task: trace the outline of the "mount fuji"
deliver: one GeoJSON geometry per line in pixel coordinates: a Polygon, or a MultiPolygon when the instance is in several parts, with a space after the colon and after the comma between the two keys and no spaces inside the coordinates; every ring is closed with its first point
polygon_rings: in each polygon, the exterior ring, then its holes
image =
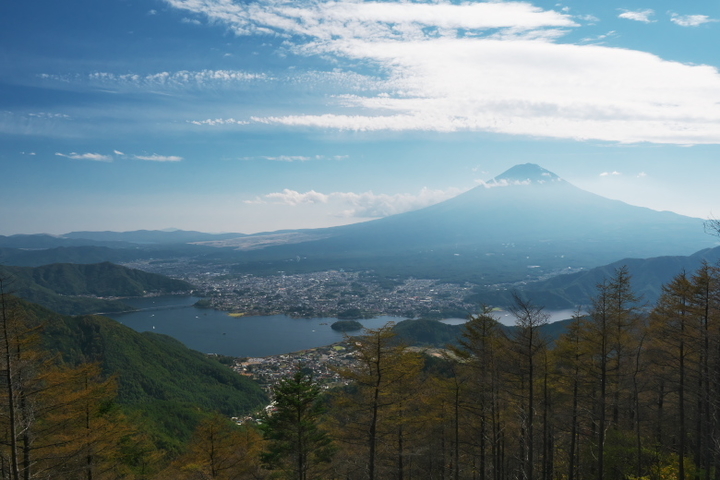
{"type": "Polygon", "coordinates": [[[702,220],[664,211],[657,211],[606,198],[578,188],[535,163],[515,166],[487,182],[453,198],[428,207],[367,222],[337,227],[272,234],[297,235],[297,243],[262,245],[262,234],[243,237],[238,242],[253,242],[255,250],[245,251],[243,257],[247,263],[272,262],[272,268],[280,267],[273,260],[286,258],[285,267],[292,271],[326,267],[341,268],[379,268],[389,274],[401,269],[405,274],[462,279],[512,281],[607,264],[622,258],[635,257],[642,258],[666,255],[687,255],[716,244],[715,240],[704,232],[702,220]],[[292,258],[303,260],[290,265],[292,258]]]}

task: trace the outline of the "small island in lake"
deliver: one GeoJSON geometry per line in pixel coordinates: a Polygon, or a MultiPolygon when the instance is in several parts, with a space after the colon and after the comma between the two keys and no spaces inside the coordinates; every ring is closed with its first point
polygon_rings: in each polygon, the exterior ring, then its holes
{"type": "Polygon", "coordinates": [[[330,326],[334,330],[344,332],[361,330],[363,328],[362,324],[357,321],[353,320],[340,320],[335,322],[330,326]]]}

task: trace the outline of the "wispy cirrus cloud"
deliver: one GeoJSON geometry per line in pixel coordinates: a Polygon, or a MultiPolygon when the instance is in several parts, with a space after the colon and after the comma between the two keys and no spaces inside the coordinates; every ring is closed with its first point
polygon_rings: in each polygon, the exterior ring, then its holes
{"type": "Polygon", "coordinates": [[[376,194],[371,191],[361,193],[349,192],[334,192],[326,194],[312,190],[303,193],[289,189],[264,195],[253,200],[245,201],[250,204],[271,203],[292,206],[312,204],[323,204],[336,203],[340,206],[338,215],[344,217],[377,218],[422,208],[446,200],[459,194],[462,190],[455,188],[444,190],[435,190],[424,188],[417,194],[376,194]]]}
{"type": "Polygon", "coordinates": [[[177,156],[169,156],[163,155],[153,154],[151,155],[133,155],[132,158],[139,160],[158,162],[178,162],[183,160],[183,157],[177,156]]]}
{"type": "Polygon", "coordinates": [[[68,154],[64,154],[56,151],[55,155],[75,160],[86,160],[104,162],[111,162],[115,159],[111,156],[97,153],[80,153],[72,152],[68,154]]]}
{"type": "Polygon", "coordinates": [[[50,80],[68,83],[85,83],[117,88],[123,87],[128,88],[192,88],[225,87],[241,83],[270,80],[272,78],[263,73],[254,73],[236,70],[211,70],[192,71],[184,70],[172,72],[167,71],[148,74],[139,74],[135,73],[119,74],[108,72],[94,72],[86,74],[38,74],[39,79],[50,80]]]}
{"type": "Polygon", "coordinates": [[[405,39],[409,36],[443,36],[450,30],[464,29],[471,33],[488,29],[507,28],[526,30],[548,27],[568,27],[576,25],[569,15],[545,10],[524,2],[482,3],[465,3],[457,5],[446,3],[421,3],[329,1],[301,1],[283,4],[270,1],[242,3],[225,0],[165,0],[173,7],[204,15],[213,21],[227,23],[237,35],[268,34],[283,36],[298,35],[316,38],[322,42],[336,38],[360,38],[367,39],[396,38],[405,39]]]}
{"type": "Polygon", "coordinates": [[[615,31],[609,31],[607,33],[589,37],[586,37],[581,40],[581,42],[586,43],[601,44],[607,39],[612,37],[616,37],[617,35],[615,31]]]}
{"type": "Polygon", "coordinates": [[[298,161],[303,162],[315,160],[343,160],[350,157],[347,155],[335,155],[331,156],[323,155],[315,155],[311,156],[299,155],[279,155],[277,156],[263,156],[241,157],[240,160],[262,160],[286,162],[294,162],[298,161]]]}
{"type": "Polygon", "coordinates": [[[617,16],[620,18],[646,23],[650,23],[655,22],[650,18],[656,13],[651,9],[646,9],[642,10],[638,10],[634,11],[625,10],[617,16]]]}
{"type": "MultiPolygon", "coordinates": [[[[568,30],[578,27],[580,19],[563,12],[542,9],[525,2],[442,3],[372,2],[301,0],[290,4],[264,0],[240,3],[229,0],[165,0],[170,6],[206,17],[211,22],[224,24],[238,35],[268,35],[285,39],[284,45],[298,54],[330,56],[375,65],[384,76],[381,92],[330,96],[324,113],[251,115],[248,120],[265,125],[359,131],[478,131],[527,136],[634,143],[643,142],[679,144],[720,143],[720,74],[714,66],[674,63],[645,52],[594,45],[556,42],[568,30]]],[[[620,17],[650,23],[652,10],[621,12],[620,17]]]]}
{"type": "Polygon", "coordinates": [[[72,152],[68,154],[57,152],[54,155],[75,160],[86,160],[104,162],[113,162],[116,158],[127,159],[134,159],[147,161],[164,162],[178,162],[183,160],[183,157],[177,156],[170,156],[154,154],[150,155],[128,155],[118,150],[113,150],[114,155],[95,153],[80,153],[72,152]]]}
{"type": "Polygon", "coordinates": [[[237,120],[233,118],[229,118],[225,119],[221,118],[215,118],[217,119],[195,120],[188,120],[188,124],[189,123],[196,125],[205,125],[209,126],[226,125],[246,125],[251,122],[241,120],[237,120]]]}
{"type": "Polygon", "coordinates": [[[709,16],[696,14],[697,15],[680,15],[676,13],[670,13],[670,20],[674,23],[680,26],[687,27],[694,27],[702,25],[707,23],[718,22],[719,20],[710,18],[709,16]]]}

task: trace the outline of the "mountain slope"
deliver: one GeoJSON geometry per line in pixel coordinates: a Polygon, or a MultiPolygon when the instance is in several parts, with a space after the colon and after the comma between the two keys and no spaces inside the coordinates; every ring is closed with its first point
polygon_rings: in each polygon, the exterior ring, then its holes
{"type": "Polygon", "coordinates": [[[669,212],[659,212],[609,199],[584,191],[574,186],[536,165],[528,164],[514,167],[483,186],[479,186],[456,197],[426,208],[361,224],[337,228],[347,236],[352,236],[360,243],[367,243],[375,234],[399,240],[399,245],[424,246],[432,239],[432,246],[495,246],[511,244],[532,246],[560,244],[564,247],[581,246],[601,252],[613,252],[620,249],[626,252],[624,256],[635,256],[636,252],[655,251],[670,253],[673,248],[688,249],[699,243],[710,244],[711,240],[704,235],[701,221],[669,212]]]}
{"type": "MultiPolygon", "coordinates": [[[[667,212],[660,212],[601,197],[573,186],[556,175],[534,164],[517,165],[486,183],[449,200],[421,209],[363,223],[304,232],[315,235],[318,239],[290,245],[272,246],[259,251],[245,252],[244,259],[250,267],[282,258],[301,257],[307,268],[333,265],[351,269],[364,262],[373,266],[400,264],[397,270],[410,269],[412,275],[438,278],[437,272],[445,269],[456,273],[459,279],[472,277],[477,283],[517,280],[552,273],[570,267],[593,267],[611,262],[620,258],[686,254],[714,245],[714,239],[705,234],[702,220],[667,212]]],[[[292,264],[279,265],[275,263],[272,268],[283,270],[300,267],[292,264]]]]}
{"type": "Polygon", "coordinates": [[[85,231],[68,233],[61,235],[35,234],[22,234],[7,236],[0,235],[0,248],[45,249],[49,248],[87,246],[103,246],[117,248],[129,248],[141,245],[169,245],[237,238],[246,235],[239,233],[212,234],[193,231],[174,230],[170,231],[150,230],[140,230],[125,232],[113,232],[109,231],[97,232],[85,231]]]}
{"type": "Polygon", "coordinates": [[[74,247],[60,247],[37,249],[13,248],[0,248],[0,264],[16,266],[35,267],[57,263],[100,263],[108,261],[115,263],[130,261],[145,257],[147,254],[137,249],[100,247],[96,246],[78,246],[74,247]]]}
{"type": "Polygon", "coordinates": [[[29,235],[21,234],[16,235],[6,236],[0,235],[0,248],[44,249],[49,248],[79,246],[103,246],[119,248],[131,246],[130,244],[116,241],[100,241],[85,239],[74,239],[51,235],[43,234],[33,234],[29,235]]]}
{"type": "Polygon", "coordinates": [[[100,312],[114,312],[128,310],[132,308],[120,302],[87,297],[124,297],[141,296],[147,293],[167,293],[192,290],[193,286],[186,282],[105,262],[97,264],[54,264],[37,267],[0,267],[0,274],[7,279],[7,285],[18,296],[63,314],[73,315],[100,312]]]}
{"type": "Polygon", "coordinates": [[[557,276],[544,281],[528,284],[524,290],[534,298],[542,297],[546,299],[546,306],[554,308],[571,308],[577,305],[588,305],[591,298],[597,294],[597,285],[612,277],[617,269],[626,266],[631,276],[631,284],[636,293],[642,296],[643,300],[651,304],[655,303],[662,292],[662,286],[670,282],[677,275],[684,271],[690,274],[694,273],[704,261],[711,265],[717,264],[720,259],[720,247],[705,249],[688,256],[666,256],[643,259],[628,258],[586,271],[557,276]]]}
{"type": "Polygon", "coordinates": [[[172,338],[147,332],[139,333],[111,319],[99,316],[62,316],[35,304],[23,302],[24,309],[42,326],[43,345],[46,349],[59,354],[64,362],[75,364],[86,362],[99,362],[105,376],[116,375],[118,380],[118,402],[128,411],[142,418],[143,429],[151,434],[159,447],[177,451],[188,438],[203,415],[213,412],[219,412],[227,416],[239,416],[250,412],[267,403],[267,397],[255,382],[237,374],[215,360],[188,348],[172,338]]]}

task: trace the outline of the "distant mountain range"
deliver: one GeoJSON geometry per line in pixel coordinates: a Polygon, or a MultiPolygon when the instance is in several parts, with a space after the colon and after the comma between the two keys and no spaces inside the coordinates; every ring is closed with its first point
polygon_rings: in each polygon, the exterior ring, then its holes
{"type": "Polygon", "coordinates": [[[631,205],[583,191],[534,163],[515,166],[484,184],[449,200],[421,209],[357,224],[321,229],[286,231],[249,235],[234,233],[216,235],[185,231],[75,232],[57,237],[32,235],[0,237],[0,264],[37,265],[62,261],[83,263],[103,261],[125,262],[137,259],[191,257],[197,262],[223,263],[237,273],[267,274],[308,272],[332,269],[373,270],[379,276],[436,278],[456,282],[468,281],[480,284],[534,280],[572,269],[597,267],[625,258],[643,258],[672,255],[686,255],[717,245],[716,239],[704,233],[703,220],[631,205]]]}
{"type": "Polygon", "coordinates": [[[201,242],[218,241],[246,236],[241,233],[233,233],[211,234],[194,231],[172,230],[139,230],[128,232],[113,232],[109,231],[99,232],[92,232],[88,231],[80,232],[72,232],[61,236],[67,239],[84,239],[105,242],[123,242],[135,244],[183,244],[201,242]]]}
{"type": "Polygon", "coordinates": [[[245,236],[244,234],[235,233],[212,234],[193,231],[174,230],[170,231],[158,230],[139,230],[127,232],[113,232],[109,231],[97,232],[86,231],[82,232],[72,232],[61,235],[49,235],[45,234],[0,236],[0,248],[12,248],[35,249],[81,246],[100,246],[120,248],[134,247],[138,245],[163,245],[186,244],[201,242],[221,241],[245,236]]]}

